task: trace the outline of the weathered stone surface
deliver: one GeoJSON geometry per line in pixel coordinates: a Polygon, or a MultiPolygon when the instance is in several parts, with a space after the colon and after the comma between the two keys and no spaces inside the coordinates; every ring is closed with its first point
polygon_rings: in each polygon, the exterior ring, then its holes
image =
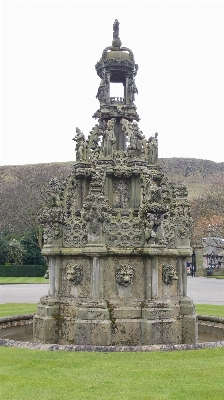
{"type": "Polygon", "coordinates": [[[158,134],[156,133],[147,140],[137,123],[139,119],[134,101],[138,90],[134,81],[139,67],[135,62],[133,52],[128,48],[122,47],[119,35],[119,24],[117,19],[113,26],[113,45],[105,48],[99,61],[96,65],[96,71],[101,80],[96,96],[101,106],[94,115],[98,120],[86,139],[84,133],[76,127],[75,143],[76,159],[73,170],[65,182],[60,182],[54,178],[49,182],[47,206],[41,218],[44,229],[44,243],[43,254],[48,258],[50,286],[49,297],[41,299],[34,317],[34,340],[46,343],[72,343],[82,345],[132,345],[170,343],[195,342],[197,335],[196,315],[190,300],[187,299],[186,274],[186,259],[191,253],[190,245],[191,217],[186,188],[182,185],[169,182],[158,164],[158,134]],[[124,88],[124,97],[110,97],[110,88],[113,83],[121,83],[124,88]]]}

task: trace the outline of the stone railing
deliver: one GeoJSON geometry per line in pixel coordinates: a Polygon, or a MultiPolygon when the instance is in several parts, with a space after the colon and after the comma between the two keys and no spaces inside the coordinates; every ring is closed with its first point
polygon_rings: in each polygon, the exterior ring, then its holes
{"type": "Polygon", "coordinates": [[[110,104],[118,103],[123,104],[125,104],[125,98],[121,97],[110,97],[110,104]]]}

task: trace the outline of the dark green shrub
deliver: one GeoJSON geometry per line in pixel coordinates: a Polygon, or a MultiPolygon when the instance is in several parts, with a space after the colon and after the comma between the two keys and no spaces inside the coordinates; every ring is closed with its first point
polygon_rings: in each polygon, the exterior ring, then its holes
{"type": "Polygon", "coordinates": [[[46,274],[47,265],[0,265],[0,276],[13,277],[42,277],[46,274]]]}

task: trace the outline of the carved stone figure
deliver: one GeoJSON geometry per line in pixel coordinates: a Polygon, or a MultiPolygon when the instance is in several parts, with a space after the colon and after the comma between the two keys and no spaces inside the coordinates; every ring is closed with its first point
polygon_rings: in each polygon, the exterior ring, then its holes
{"type": "Polygon", "coordinates": [[[131,103],[135,101],[135,96],[136,92],[138,95],[138,90],[136,86],[134,78],[129,78],[128,81],[128,98],[130,103],[131,101],[131,103]]]}
{"type": "Polygon", "coordinates": [[[84,134],[83,134],[79,128],[76,128],[76,134],[75,138],[71,139],[77,142],[76,147],[76,159],[80,161],[84,161],[86,158],[86,143],[84,134]]]}
{"type": "Polygon", "coordinates": [[[112,46],[115,47],[121,47],[121,41],[119,37],[119,23],[117,19],[115,19],[115,21],[113,25],[113,39],[112,46]]]}
{"type": "Polygon", "coordinates": [[[100,103],[105,102],[107,102],[109,99],[109,84],[110,82],[108,76],[104,70],[101,75],[102,78],[98,90],[96,97],[100,102],[100,103]]]}
{"type": "Polygon", "coordinates": [[[176,272],[173,266],[169,264],[167,264],[163,266],[163,282],[166,284],[172,285],[173,281],[178,279],[176,272]]]}
{"type": "Polygon", "coordinates": [[[48,207],[59,207],[61,203],[60,202],[60,186],[59,182],[57,178],[52,178],[50,182],[49,183],[47,191],[48,197],[47,204],[48,202],[48,207]]]}
{"type": "Polygon", "coordinates": [[[115,278],[116,276],[116,281],[118,284],[126,287],[132,283],[134,276],[134,269],[131,265],[127,264],[125,264],[118,266],[116,269],[115,278]]]}
{"type": "Polygon", "coordinates": [[[149,243],[149,241],[153,243],[155,242],[156,233],[155,232],[153,229],[154,225],[154,221],[152,215],[151,218],[149,216],[150,220],[146,219],[145,224],[145,239],[146,243],[149,243]]]}
{"type": "Polygon", "coordinates": [[[115,149],[116,138],[114,134],[114,128],[115,120],[113,119],[107,122],[107,129],[105,130],[103,146],[104,146],[104,155],[105,157],[109,156],[113,156],[113,152],[115,149]]]}
{"type": "Polygon", "coordinates": [[[147,144],[148,150],[148,163],[151,164],[156,164],[158,161],[158,132],[157,134],[156,132],[154,137],[152,136],[150,137],[147,144]]]}
{"type": "Polygon", "coordinates": [[[129,200],[130,182],[122,180],[118,180],[117,182],[115,179],[114,183],[113,200],[113,206],[116,208],[129,208],[129,200]]]}

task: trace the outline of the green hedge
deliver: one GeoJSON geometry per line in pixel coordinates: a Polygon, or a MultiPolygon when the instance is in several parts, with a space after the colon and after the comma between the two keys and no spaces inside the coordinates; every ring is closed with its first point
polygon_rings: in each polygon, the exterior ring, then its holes
{"type": "Polygon", "coordinates": [[[47,265],[0,265],[0,276],[3,277],[44,277],[45,274],[47,269],[47,265]]]}

